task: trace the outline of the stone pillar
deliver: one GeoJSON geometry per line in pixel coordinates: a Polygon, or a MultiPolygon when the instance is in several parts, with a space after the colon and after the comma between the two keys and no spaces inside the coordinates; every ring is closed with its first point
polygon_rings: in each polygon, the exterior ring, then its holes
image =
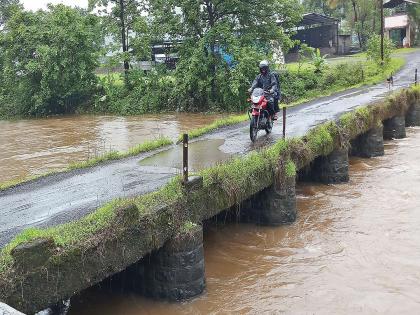
{"type": "Polygon", "coordinates": [[[414,109],[415,115],[414,113],[415,118],[414,122],[414,126],[420,126],[420,101],[417,101],[414,105],[414,109]]]}
{"type": "Polygon", "coordinates": [[[392,118],[384,121],[384,139],[387,140],[397,139],[401,139],[406,137],[405,122],[405,117],[403,116],[396,116],[392,118]]]}
{"type": "Polygon", "coordinates": [[[405,116],[405,126],[407,127],[411,127],[416,126],[416,123],[417,113],[415,104],[414,104],[412,105],[411,105],[407,112],[405,116]]]}
{"type": "Polygon", "coordinates": [[[252,197],[252,198],[243,203],[241,211],[241,221],[246,222],[270,226],[277,226],[294,222],[297,216],[296,199],[296,194],[295,189],[296,185],[296,181],[295,177],[291,177],[284,179],[284,183],[273,185],[252,197]]]}
{"type": "Polygon", "coordinates": [[[366,158],[370,158],[374,157],[383,156],[384,154],[383,126],[382,125],[370,130],[364,134],[360,135],[354,140],[353,139],[352,143],[351,155],[366,158]]]}
{"type": "Polygon", "coordinates": [[[144,292],[147,296],[158,299],[164,299],[172,301],[178,301],[191,298],[201,294],[205,288],[205,273],[204,260],[203,237],[203,230],[201,226],[195,225],[184,228],[184,231],[178,234],[171,240],[166,243],[163,248],[154,253],[152,253],[149,260],[145,262],[144,269],[144,292]]]}
{"type": "Polygon", "coordinates": [[[313,180],[318,181],[325,184],[331,184],[347,182],[349,181],[349,167],[348,150],[344,149],[335,149],[330,155],[326,156],[321,156],[316,159],[315,160],[311,171],[313,180]]]}
{"type": "Polygon", "coordinates": [[[406,115],[406,127],[420,126],[420,102],[413,104],[409,109],[406,115]]]}

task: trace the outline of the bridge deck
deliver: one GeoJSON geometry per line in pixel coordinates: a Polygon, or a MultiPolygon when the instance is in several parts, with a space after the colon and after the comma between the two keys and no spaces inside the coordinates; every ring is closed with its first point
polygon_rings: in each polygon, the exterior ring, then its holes
{"type": "MultiPolygon", "coordinates": [[[[165,184],[180,171],[174,167],[141,166],[139,162],[161,151],[157,151],[83,170],[74,171],[69,173],[50,176],[15,188],[0,192],[0,249],[22,230],[31,227],[49,227],[77,219],[91,212],[103,204],[116,198],[140,195],[157,189],[165,184]]],[[[287,115],[287,133],[289,137],[303,135],[313,127],[338,116],[359,106],[366,105],[377,99],[384,97],[389,92],[387,87],[384,83],[369,87],[359,88],[316,100],[290,109],[287,115]]],[[[272,135],[260,137],[256,144],[251,144],[248,133],[248,124],[245,123],[223,129],[205,136],[196,141],[204,142],[217,139],[225,141],[218,150],[230,155],[240,155],[262,146],[277,141],[282,135],[281,123],[275,126],[272,135]]],[[[420,52],[415,52],[407,55],[407,64],[395,77],[395,85],[392,90],[407,86],[414,81],[414,70],[420,62],[420,52]]],[[[163,150],[173,150],[173,148],[167,148],[163,150]]]]}

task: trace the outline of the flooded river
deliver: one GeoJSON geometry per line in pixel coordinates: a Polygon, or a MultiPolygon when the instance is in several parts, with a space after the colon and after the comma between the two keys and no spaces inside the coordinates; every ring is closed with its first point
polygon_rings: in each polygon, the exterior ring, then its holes
{"type": "Polygon", "coordinates": [[[207,125],[222,115],[183,114],[170,114],[127,117],[103,116],[78,116],[12,121],[0,121],[0,183],[6,181],[25,178],[35,175],[43,174],[49,171],[65,168],[69,163],[84,161],[113,150],[124,151],[147,140],[153,140],[162,135],[176,140],[180,133],[207,125]]]}
{"type": "Polygon", "coordinates": [[[420,307],[420,128],[407,130],[409,138],[386,143],[386,156],[369,160],[351,159],[351,180],[349,184],[327,186],[307,183],[298,185],[298,202],[299,216],[296,224],[277,228],[240,224],[212,226],[205,232],[205,253],[207,288],[206,294],[191,301],[179,304],[153,301],[136,295],[122,295],[106,293],[98,289],[92,289],[73,299],[70,315],[211,314],[275,314],[279,313],[300,314],[418,314],[420,307]]]}

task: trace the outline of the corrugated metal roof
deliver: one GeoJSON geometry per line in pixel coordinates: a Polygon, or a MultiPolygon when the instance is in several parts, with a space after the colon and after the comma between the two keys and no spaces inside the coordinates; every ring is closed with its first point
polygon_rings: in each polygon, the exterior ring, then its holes
{"type": "Polygon", "coordinates": [[[306,26],[318,24],[332,24],[337,23],[340,21],[338,19],[330,17],[325,15],[314,13],[308,13],[303,15],[303,17],[301,21],[297,26],[306,26]]]}
{"type": "Polygon", "coordinates": [[[384,8],[395,8],[395,7],[400,5],[404,3],[411,4],[419,4],[419,2],[415,0],[388,0],[384,2],[384,8]]]}

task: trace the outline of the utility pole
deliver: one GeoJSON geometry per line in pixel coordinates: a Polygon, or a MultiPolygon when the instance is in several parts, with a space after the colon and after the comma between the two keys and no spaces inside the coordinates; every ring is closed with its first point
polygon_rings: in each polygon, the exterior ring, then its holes
{"type": "Polygon", "coordinates": [[[380,1],[381,19],[381,59],[383,65],[384,63],[384,7],[383,0],[378,0],[380,1]]]}

